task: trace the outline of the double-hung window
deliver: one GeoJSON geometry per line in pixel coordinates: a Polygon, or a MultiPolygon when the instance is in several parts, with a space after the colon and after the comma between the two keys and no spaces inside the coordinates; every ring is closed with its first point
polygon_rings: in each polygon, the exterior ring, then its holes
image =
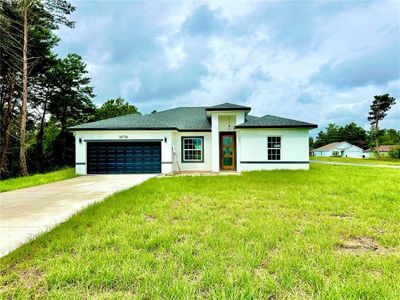
{"type": "Polygon", "coordinates": [[[203,162],[204,160],[204,147],[203,142],[204,144],[204,138],[202,137],[182,137],[182,162],[203,162]]]}
{"type": "Polygon", "coordinates": [[[267,144],[268,160],[281,160],[281,137],[279,136],[269,136],[268,139],[267,144]]]}

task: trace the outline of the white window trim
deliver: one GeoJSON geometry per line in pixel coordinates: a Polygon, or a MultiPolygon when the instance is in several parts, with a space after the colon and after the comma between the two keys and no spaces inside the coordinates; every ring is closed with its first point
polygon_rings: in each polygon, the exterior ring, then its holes
{"type": "Polygon", "coordinates": [[[267,160],[270,161],[281,161],[282,159],[282,140],[283,140],[281,135],[270,135],[268,136],[267,137],[267,160]],[[268,138],[272,138],[273,137],[279,137],[280,139],[280,148],[269,148],[268,143],[268,138]],[[278,159],[269,159],[268,150],[270,150],[271,149],[278,149],[280,150],[279,155],[280,158],[278,159]]]}
{"type": "Polygon", "coordinates": [[[181,161],[183,163],[203,163],[204,161],[204,136],[182,136],[181,141],[181,152],[182,150],[181,161]],[[201,149],[184,149],[185,145],[184,143],[185,139],[200,139],[201,141],[201,149]],[[185,159],[185,153],[188,151],[194,151],[192,150],[196,150],[200,151],[201,155],[201,159],[197,160],[198,159],[191,159],[189,160],[185,159]]]}

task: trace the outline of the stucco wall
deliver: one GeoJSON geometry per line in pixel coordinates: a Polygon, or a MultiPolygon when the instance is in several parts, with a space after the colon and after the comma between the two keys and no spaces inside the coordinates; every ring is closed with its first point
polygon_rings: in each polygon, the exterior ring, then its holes
{"type": "Polygon", "coordinates": [[[180,170],[183,171],[187,171],[191,170],[196,171],[211,171],[212,158],[211,149],[212,149],[211,144],[211,132],[174,132],[173,135],[173,145],[175,150],[175,154],[173,158],[173,170],[176,171],[180,170]],[[204,158],[204,162],[192,163],[182,162],[182,152],[181,137],[191,137],[196,136],[204,137],[204,152],[203,154],[204,158]],[[179,163],[179,168],[177,167],[179,163]]]}
{"type": "Polygon", "coordinates": [[[239,139],[238,148],[239,146],[238,167],[239,171],[261,170],[262,169],[268,170],[277,169],[309,169],[309,138],[308,129],[240,129],[238,132],[239,139]],[[268,161],[267,148],[267,140],[268,136],[281,136],[281,161],[268,161]]]}
{"type": "MultiPolygon", "coordinates": [[[[86,175],[86,156],[87,140],[122,141],[147,140],[161,140],[162,162],[162,173],[168,173],[179,170],[184,171],[219,171],[219,130],[214,133],[216,141],[213,145],[213,137],[211,132],[184,132],[162,131],[133,131],[126,130],[122,131],[78,131],[75,133],[76,143],[76,173],[86,175]],[[183,163],[181,157],[181,138],[184,136],[200,136],[204,137],[204,162],[194,163],[183,163]],[[215,160],[215,169],[212,161],[215,160]],[[83,142],[78,142],[80,138],[83,142]],[[217,154],[213,157],[214,152],[217,154]]],[[[308,169],[309,165],[308,148],[308,129],[239,129],[237,133],[237,171],[284,169],[308,169]],[[268,161],[267,150],[267,136],[282,136],[281,161],[268,161]]],[[[220,121],[224,124],[224,118],[220,121]]],[[[217,119],[219,116],[212,116],[217,119]]]]}
{"type": "Polygon", "coordinates": [[[351,146],[351,147],[345,150],[343,156],[344,157],[361,158],[366,154],[359,148],[355,146],[351,146]]]}
{"type": "Polygon", "coordinates": [[[319,157],[326,157],[333,156],[333,152],[331,151],[317,151],[313,152],[314,156],[319,157]]]}

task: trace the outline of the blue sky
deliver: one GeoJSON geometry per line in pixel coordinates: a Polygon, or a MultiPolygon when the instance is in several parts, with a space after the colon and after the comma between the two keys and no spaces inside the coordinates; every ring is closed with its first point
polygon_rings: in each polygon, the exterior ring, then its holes
{"type": "Polygon", "coordinates": [[[62,28],[58,33],[62,40],[56,50],[62,57],[71,51],[80,54],[87,64],[96,95],[95,102],[99,105],[109,98],[122,97],[138,107],[144,113],[180,106],[202,106],[230,102],[251,106],[253,115],[271,114],[318,123],[319,130],[331,122],[343,125],[353,120],[365,128],[369,127],[366,118],[373,95],[387,93],[399,99],[382,124],[383,127],[400,129],[400,3],[395,1],[344,1],[226,2],[109,1],[71,1],[77,7],[71,18],[77,22],[74,29],[62,28]]]}

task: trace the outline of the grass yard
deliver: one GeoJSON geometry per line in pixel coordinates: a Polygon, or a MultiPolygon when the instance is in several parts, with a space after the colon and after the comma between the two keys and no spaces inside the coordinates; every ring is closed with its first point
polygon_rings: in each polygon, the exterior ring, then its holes
{"type": "Polygon", "coordinates": [[[37,174],[29,176],[23,177],[13,178],[4,180],[0,180],[0,193],[3,192],[10,191],[23,188],[35,186],[48,183],[59,181],[79,176],[75,174],[75,168],[67,168],[60,170],[56,171],[42,174],[37,174]]]}
{"type": "Polygon", "coordinates": [[[237,176],[168,177],[149,180],[141,185],[108,197],[105,201],[90,207],[48,233],[21,247],[1,260],[0,298],[52,298],[67,299],[96,297],[101,298],[179,299],[204,298],[227,299],[297,299],[311,298],[322,299],[400,299],[400,170],[326,165],[312,165],[310,171],[286,171],[252,172],[237,176]]]}
{"type": "Polygon", "coordinates": [[[400,159],[396,159],[384,158],[380,159],[372,158],[364,158],[366,159],[359,158],[339,157],[317,157],[311,156],[310,159],[313,160],[318,160],[334,162],[356,163],[367,164],[388,165],[399,165],[400,167],[400,159]]]}

